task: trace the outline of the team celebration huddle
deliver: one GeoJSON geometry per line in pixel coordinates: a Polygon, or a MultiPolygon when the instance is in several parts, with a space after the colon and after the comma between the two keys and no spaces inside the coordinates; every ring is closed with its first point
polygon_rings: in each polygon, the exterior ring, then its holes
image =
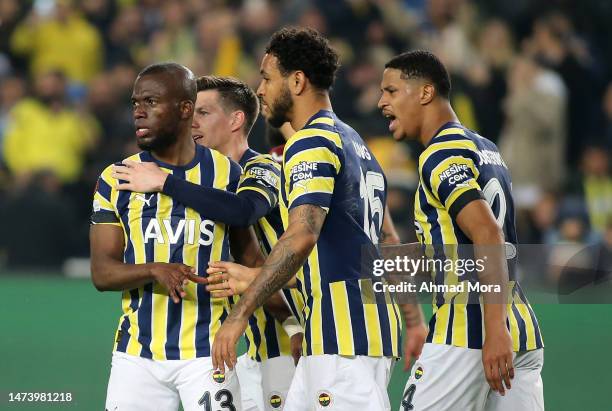
{"type": "MultiPolygon", "coordinates": [[[[387,182],[383,170],[358,133],[334,113],[329,93],[341,61],[327,40],[312,29],[283,28],[272,35],[262,57],[258,90],[233,77],[196,76],[185,66],[164,61],[144,68],[136,79],[131,96],[136,139],[141,152],[107,167],[100,175],[94,193],[90,232],[92,281],[99,291],[122,291],[122,311],[115,336],[105,407],[108,411],[159,410],[263,410],[391,410],[398,398],[390,398],[386,388],[401,356],[408,366],[399,411],[488,410],[543,410],[543,341],[537,320],[511,266],[501,254],[488,257],[486,271],[464,276],[466,281],[501,282],[504,290],[503,299],[485,292],[433,292],[433,316],[427,324],[417,301],[399,304],[389,292],[371,301],[363,298],[372,291],[373,273],[363,273],[362,252],[400,243],[387,208],[387,182]],[[249,149],[248,135],[259,114],[286,139],[281,159],[249,149]],[[246,354],[237,356],[238,342],[244,335],[246,354]]],[[[379,108],[395,141],[412,140],[422,144],[413,219],[421,246],[464,244],[483,247],[517,243],[509,170],[492,142],[461,125],[450,104],[451,85],[448,71],[435,55],[425,51],[410,51],[394,57],[381,69],[379,108]]],[[[430,273],[436,285],[452,278],[437,269],[430,273]]]]}

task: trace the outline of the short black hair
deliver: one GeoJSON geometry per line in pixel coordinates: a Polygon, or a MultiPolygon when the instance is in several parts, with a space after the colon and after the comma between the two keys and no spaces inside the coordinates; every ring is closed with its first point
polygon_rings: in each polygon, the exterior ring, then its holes
{"type": "Polygon", "coordinates": [[[418,78],[426,79],[432,82],[438,95],[448,99],[451,91],[451,82],[449,74],[442,62],[431,52],[420,50],[405,52],[392,58],[389,62],[386,63],[385,68],[397,69],[401,71],[403,79],[418,78]]]}
{"type": "Polygon", "coordinates": [[[338,54],[331,47],[328,41],[315,30],[308,28],[289,27],[281,29],[273,34],[265,50],[266,53],[273,55],[278,59],[280,72],[284,75],[297,70],[303,71],[313,86],[321,90],[329,90],[334,82],[335,74],[339,66],[338,54]]]}
{"type": "Polygon", "coordinates": [[[144,68],[137,76],[140,77],[147,75],[154,75],[159,74],[166,75],[176,80],[180,80],[180,84],[176,83],[177,89],[177,97],[182,100],[188,100],[195,103],[197,97],[196,80],[194,75],[190,69],[180,64],[172,62],[164,62],[160,63],[154,63],[144,68]]]}
{"type": "Polygon", "coordinates": [[[221,104],[224,109],[230,109],[244,111],[246,119],[244,129],[248,136],[256,120],[259,113],[259,101],[255,93],[247,84],[240,80],[232,77],[220,77],[219,76],[202,76],[197,79],[197,91],[216,90],[220,96],[221,104]]]}

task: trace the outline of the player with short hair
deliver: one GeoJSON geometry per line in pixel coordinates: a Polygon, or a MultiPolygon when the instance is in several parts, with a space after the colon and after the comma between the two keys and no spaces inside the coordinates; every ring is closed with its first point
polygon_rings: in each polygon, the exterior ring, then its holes
{"type": "MultiPolygon", "coordinates": [[[[416,139],[426,147],[419,158],[419,184],[415,199],[415,222],[418,240],[425,245],[474,244],[475,251],[490,246],[501,250],[507,242],[511,248],[517,243],[510,174],[495,145],[490,141],[461,125],[449,102],[451,83],[445,67],[433,54],[423,51],[413,51],[396,56],[386,64],[381,84],[382,94],[378,105],[384,116],[390,119],[389,129],[395,140],[416,139]]],[[[433,315],[429,324],[429,334],[422,353],[413,368],[404,392],[401,410],[544,410],[541,372],[543,361],[543,343],[537,320],[517,280],[513,264],[509,272],[503,253],[490,252],[494,259],[487,262],[488,270],[507,282],[508,300],[495,301],[492,294],[434,293],[433,315]]],[[[443,284],[451,278],[448,272],[431,273],[436,284],[443,284]]],[[[479,274],[476,278],[468,277],[470,282],[488,280],[479,274]]]]}
{"type": "MultiPolygon", "coordinates": [[[[117,186],[122,182],[112,177],[113,169],[109,166],[101,173],[95,190],[90,234],[92,280],[99,291],[122,291],[122,314],[116,334],[106,402],[107,410],[178,410],[180,401],[186,411],[234,407],[240,403],[239,385],[234,371],[224,373],[214,370],[210,356],[212,340],[230,308],[227,298],[214,298],[200,284],[208,262],[228,258],[229,253],[227,228],[164,194],[147,194],[135,191],[118,191],[117,186]]],[[[196,96],[196,80],[190,70],[174,62],[150,65],[140,72],[134,84],[132,98],[137,144],[143,151],[128,158],[135,162],[153,162],[177,179],[225,190],[235,190],[240,176],[240,167],[218,152],[196,145],[191,136],[191,126],[196,96]]]]}
{"type": "Polygon", "coordinates": [[[236,364],[236,342],[246,327],[250,315],[274,292],[287,284],[296,286],[306,304],[298,317],[305,330],[304,355],[299,361],[284,410],[308,410],[332,405],[332,409],[345,410],[353,409],[387,410],[390,406],[386,389],[393,359],[399,356],[401,328],[398,307],[388,298],[384,304],[364,304],[361,297],[362,287],[371,287],[371,280],[361,277],[361,248],[372,249],[378,242],[383,221],[386,192],[386,181],[380,166],[359,135],[333,113],[328,93],[338,67],[338,56],[325,39],[312,29],[284,28],[272,36],[261,64],[262,79],[258,91],[262,104],[262,113],[272,126],[278,127],[288,121],[297,132],[285,144],[281,182],[281,212],[285,231],[268,256],[259,274],[246,290],[217,335],[213,348],[214,364],[222,369],[236,364]]]}
{"type": "MultiPolygon", "coordinates": [[[[269,156],[258,153],[248,147],[248,135],[259,113],[258,97],[245,83],[235,78],[211,76],[204,76],[197,79],[197,97],[192,127],[192,137],[197,143],[225,154],[242,166],[243,170],[236,194],[190,183],[163,172],[155,164],[126,162],[125,166],[115,166],[116,175],[127,182],[122,188],[146,192],[159,191],[192,208],[211,219],[231,225],[246,225],[253,224],[263,251],[267,255],[282,233],[283,229],[278,204],[280,181],[280,165],[269,156]]],[[[300,332],[289,336],[282,325],[294,323],[290,311],[281,312],[277,303],[273,313],[285,321],[280,322],[267,310],[260,306],[251,317],[246,331],[247,353],[241,358],[237,369],[243,395],[243,410],[270,409],[282,409],[295,369],[294,361],[291,355],[291,345],[301,344],[300,332]]],[[[295,313],[301,305],[299,294],[295,291],[284,290],[289,305],[295,313]]],[[[290,331],[296,327],[285,327],[290,331]]]]}

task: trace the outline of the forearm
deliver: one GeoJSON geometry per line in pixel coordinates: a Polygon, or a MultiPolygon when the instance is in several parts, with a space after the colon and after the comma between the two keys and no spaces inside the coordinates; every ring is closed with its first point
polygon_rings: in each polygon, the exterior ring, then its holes
{"type": "Polygon", "coordinates": [[[270,210],[270,206],[264,198],[249,190],[244,191],[239,194],[232,193],[228,191],[202,186],[168,175],[161,191],[179,202],[195,210],[209,219],[233,226],[245,227],[253,224],[260,218],[266,215],[270,210]]]}
{"type": "Polygon", "coordinates": [[[276,292],[265,302],[264,307],[273,317],[281,323],[283,323],[286,319],[292,315],[280,292],[276,292]]]}
{"type": "Polygon", "coordinates": [[[421,308],[418,303],[412,303],[408,304],[402,304],[401,307],[405,323],[407,328],[410,328],[424,324],[424,316],[421,308]]]}
{"type": "Polygon", "coordinates": [[[484,261],[484,270],[478,271],[478,281],[483,285],[500,286],[501,292],[489,291],[482,292],[485,329],[493,326],[506,325],[507,311],[506,306],[507,298],[508,276],[507,265],[505,257],[504,240],[503,233],[499,230],[482,230],[479,234],[474,236],[474,256],[477,261],[484,261]]]}
{"type": "Polygon", "coordinates": [[[230,249],[236,263],[252,268],[262,266],[265,260],[255,233],[252,227],[230,227],[230,249]]]}
{"type": "Polygon", "coordinates": [[[263,266],[260,273],[247,290],[243,293],[239,302],[234,308],[228,318],[248,318],[254,311],[258,307],[262,305],[269,299],[271,295],[279,290],[287,283],[304,264],[316,242],[316,237],[307,233],[292,233],[290,228],[281,237],[276,245],[275,245],[263,266]]]}
{"type": "Polygon", "coordinates": [[[134,289],[142,286],[153,281],[149,264],[128,264],[109,258],[93,258],[91,263],[92,275],[92,279],[95,286],[99,291],[118,291],[134,289]]]}
{"type": "Polygon", "coordinates": [[[382,228],[381,227],[380,243],[386,245],[397,245],[401,243],[401,240],[394,225],[388,206],[385,206],[385,211],[382,228]]]}

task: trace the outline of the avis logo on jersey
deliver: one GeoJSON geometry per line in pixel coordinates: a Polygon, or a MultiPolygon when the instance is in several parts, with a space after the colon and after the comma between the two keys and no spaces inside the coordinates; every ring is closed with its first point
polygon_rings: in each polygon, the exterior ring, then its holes
{"type": "Polygon", "coordinates": [[[206,246],[213,244],[215,223],[210,220],[203,220],[199,222],[194,219],[181,219],[173,222],[171,218],[151,218],[148,222],[144,234],[144,242],[147,243],[152,240],[159,244],[177,244],[181,242],[185,244],[193,245],[197,242],[199,245],[206,246]]]}

